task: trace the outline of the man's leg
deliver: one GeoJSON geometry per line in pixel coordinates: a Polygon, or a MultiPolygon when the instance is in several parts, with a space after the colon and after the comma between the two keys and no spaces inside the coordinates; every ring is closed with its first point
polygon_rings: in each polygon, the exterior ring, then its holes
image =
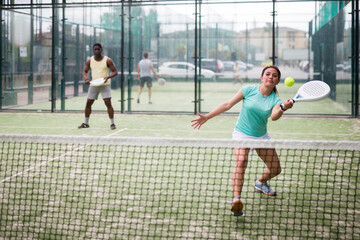
{"type": "Polygon", "coordinates": [[[152,104],[151,99],[151,88],[152,87],[148,88],[148,92],[149,104],[152,104]]]}
{"type": "Polygon", "coordinates": [[[104,102],[107,108],[108,115],[110,119],[111,123],[110,127],[112,130],[116,129],[116,127],[114,123],[114,110],[111,103],[111,98],[107,98],[103,100],[105,101],[104,102]]]}
{"type": "Polygon", "coordinates": [[[142,92],[143,88],[143,86],[139,86],[138,95],[137,99],[137,103],[140,103],[140,96],[142,92]]]}
{"type": "Polygon", "coordinates": [[[137,103],[140,103],[140,96],[142,92],[145,82],[143,78],[140,78],[139,87],[138,92],[137,103]]]}
{"type": "Polygon", "coordinates": [[[85,110],[85,117],[88,118],[89,118],[92,111],[92,106],[95,100],[93,99],[87,99],[85,110]]]}
{"type": "Polygon", "coordinates": [[[148,77],[147,80],[146,84],[147,82],[148,95],[148,99],[149,99],[148,103],[151,104],[152,104],[151,98],[152,90],[151,92],[152,82],[152,78],[150,77],[148,77]]]}
{"type": "Polygon", "coordinates": [[[110,119],[113,119],[114,117],[114,112],[111,102],[111,98],[107,98],[103,100],[105,101],[104,102],[107,108],[107,111],[110,119]]]}
{"type": "Polygon", "coordinates": [[[77,128],[89,128],[89,118],[92,111],[92,104],[93,104],[95,100],[93,99],[87,99],[85,110],[85,118],[84,123],[83,123],[77,128]]]}

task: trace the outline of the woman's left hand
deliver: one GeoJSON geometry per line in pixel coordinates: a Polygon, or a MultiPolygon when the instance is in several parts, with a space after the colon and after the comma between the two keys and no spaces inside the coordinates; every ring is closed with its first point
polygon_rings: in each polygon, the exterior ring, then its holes
{"type": "Polygon", "coordinates": [[[198,113],[199,118],[193,120],[190,122],[194,122],[195,123],[190,126],[194,127],[194,129],[200,129],[200,128],[208,119],[205,115],[198,113]]]}

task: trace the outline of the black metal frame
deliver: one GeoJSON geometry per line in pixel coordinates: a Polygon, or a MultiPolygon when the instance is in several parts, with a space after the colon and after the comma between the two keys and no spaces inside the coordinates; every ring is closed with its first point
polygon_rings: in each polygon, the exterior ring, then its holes
{"type": "MultiPolygon", "coordinates": [[[[359,1],[351,0],[352,12],[352,56],[350,57],[352,62],[353,95],[352,102],[352,116],[359,119],[359,55],[360,57],[359,48],[359,1]]],[[[115,5],[119,6],[119,1],[88,2],[68,3],[64,0],[60,4],[58,0],[54,0],[50,3],[35,3],[31,0],[31,4],[7,4],[2,0],[0,3],[0,19],[2,22],[2,12],[5,8],[6,10],[17,9],[32,9],[36,7],[52,8],[52,25],[57,26],[58,21],[57,10],[60,6],[64,10],[65,7],[69,7],[90,6],[98,4],[105,5],[115,5]]],[[[122,0],[121,3],[122,14],[121,19],[122,23],[121,32],[121,54],[120,58],[121,66],[121,76],[120,80],[121,96],[121,113],[124,113],[125,109],[124,102],[126,101],[124,91],[125,82],[124,65],[125,56],[124,55],[124,35],[125,31],[124,27],[125,19],[125,7],[145,5],[162,4],[179,4],[178,1],[163,1],[164,3],[160,1],[123,0],[122,0]]],[[[56,35],[56,27],[52,28],[52,55],[51,60],[52,68],[51,72],[52,76],[51,97],[51,112],[56,111],[57,78],[58,54],[56,50],[58,43],[58,38],[56,35]]],[[[200,72],[201,70],[201,55],[201,8],[202,0],[190,0],[186,2],[195,2],[195,61],[195,73],[199,67],[200,72]]],[[[266,3],[272,1],[273,5],[272,18],[272,58],[273,65],[277,63],[276,25],[276,0],[267,0],[266,3]]],[[[195,74],[194,85],[194,114],[201,111],[201,74],[195,74]]],[[[61,110],[64,111],[65,95],[61,92],[61,110]]],[[[3,93],[1,89],[0,93],[0,110],[2,109],[3,93]]],[[[29,77],[29,86],[32,87],[33,79],[32,73],[29,77]]],[[[0,60],[0,76],[2,76],[3,59],[0,60]]],[[[0,56],[3,56],[2,39],[0,41],[0,56]]],[[[211,3],[207,2],[206,4],[224,3],[223,2],[213,1],[211,3]]],[[[65,51],[62,57],[62,62],[66,61],[65,51]]],[[[61,90],[65,87],[63,79],[61,82],[61,90]]],[[[0,81],[0,89],[3,88],[3,81],[0,81]]],[[[33,53],[33,49],[30,49],[30,57],[33,53]]],[[[62,22],[65,23],[65,16],[63,16],[62,22]]],[[[131,96],[127,100],[130,105],[131,96]]],[[[1,23],[0,28],[0,32],[3,31],[1,23]]],[[[252,1],[239,1],[245,3],[252,1]]],[[[131,55],[128,60],[131,61],[131,55]]],[[[66,43],[63,40],[63,45],[66,43]]],[[[230,1],[226,3],[232,3],[230,1]]]]}

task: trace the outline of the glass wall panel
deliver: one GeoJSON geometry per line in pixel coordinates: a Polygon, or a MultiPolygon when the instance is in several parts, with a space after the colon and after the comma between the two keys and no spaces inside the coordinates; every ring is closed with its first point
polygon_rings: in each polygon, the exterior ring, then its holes
{"type": "Polygon", "coordinates": [[[195,73],[192,65],[194,49],[194,13],[195,6],[192,3],[185,6],[179,4],[175,7],[170,7],[165,5],[140,7],[140,6],[133,7],[131,10],[131,37],[129,52],[131,51],[132,65],[131,67],[133,72],[131,90],[127,90],[127,98],[126,111],[133,111],[147,112],[151,111],[182,112],[189,112],[194,111],[194,79],[195,73]],[[152,62],[154,69],[159,77],[165,79],[166,83],[161,86],[153,75],[152,77],[151,91],[148,87],[146,82],[139,97],[139,77],[137,72],[139,61],[142,61],[144,52],[148,53],[148,57],[152,62]],[[182,9],[180,12],[178,8],[182,9]]]}
{"type": "MultiPolygon", "coordinates": [[[[309,80],[323,80],[332,87],[329,97],[318,102],[297,104],[289,114],[353,115],[354,73],[352,62],[354,32],[351,13],[352,9],[351,1],[240,1],[212,1],[182,1],[124,1],[124,14],[122,18],[122,1],[65,1],[58,1],[52,6],[53,1],[13,1],[6,1],[2,9],[1,41],[2,65],[2,95],[1,110],[64,111],[84,111],[88,87],[85,83],[82,74],[86,62],[93,54],[92,50],[93,44],[98,42],[103,45],[103,54],[112,59],[119,73],[111,82],[113,107],[116,112],[208,112],[232,97],[245,85],[260,84],[260,74],[265,65],[277,64],[282,72],[281,81],[277,87],[281,98],[285,100],[293,97],[300,86],[309,80]],[[144,52],[148,53],[157,74],[167,81],[162,85],[153,77],[150,99],[148,89],[145,84],[138,102],[139,86],[137,68],[144,52]],[[295,78],[295,85],[291,87],[284,86],[285,77],[295,78]]],[[[93,111],[107,111],[101,97],[93,105],[93,111]]],[[[239,104],[228,112],[237,114],[241,108],[239,104]]]]}
{"type": "Polygon", "coordinates": [[[2,65],[3,95],[4,98],[2,104],[4,109],[12,108],[33,109],[35,104],[46,103],[37,109],[45,109],[49,110],[51,105],[49,101],[51,94],[51,63],[52,53],[51,48],[52,42],[52,38],[50,30],[52,25],[50,17],[51,11],[43,11],[43,9],[29,9],[18,11],[11,11],[3,10],[2,14],[4,21],[2,31],[2,47],[3,61],[2,65]]]}
{"type": "MultiPolygon", "coordinates": [[[[272,49],[271,21],[272,3],[262,3],[260,8],[260,4],[255,2],[246,4],[235,3],[227,4],[203,4],[202,9],[202,19],[201,26],[202,36],[201,43],[202,71],[213,70],[216,75],[216,81],[211,81],[203,80],[201,83],[201,111],[207,112],[210,111],[220,104],[230,99],[244,86],[250,84],[259,84],[262,67],[271,63],[272,49]]],[[[241,108],[241,103],[232,108],[229,112],[238,113],[241,108]]]]}
{"type": "Polygon", "coordinates": [[[331,2],[326,2],[316,5],[316,13],[313,20],[314,24],[311,37],[312,62],[310,64],[313,70],[313,79],[318,79],[324,81],[329,84],[331,91],[329,96],[327,108],[329,107],[332,109],[326,110],[322,106],[322,112],[332,111],[332,114],[351,114],[352,88],[352,78],[351,74],[352,70],[351,63],[352,49],[351,45],[352,39],[351,15],[348,14],[351,12],[351,4],[344,6],[343,1],[333,1],[331,2]]]}

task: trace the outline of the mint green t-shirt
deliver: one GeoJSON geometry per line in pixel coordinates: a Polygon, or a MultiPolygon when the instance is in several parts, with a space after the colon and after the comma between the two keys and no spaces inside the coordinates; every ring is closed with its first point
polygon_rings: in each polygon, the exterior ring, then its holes
{"type": "Polygon", "coordinates": [[[265,135],[267,132],[267,124],[273,108],[277,104],[282,103],[282,100],[273,92],[268,96],[264,96],[260,93],[259,89],[260,85],[249,85],[242,88],[243,97],[244,97],[241,110],[236,124],[235,129],[249,136],[259,137],[265,135]]]}

